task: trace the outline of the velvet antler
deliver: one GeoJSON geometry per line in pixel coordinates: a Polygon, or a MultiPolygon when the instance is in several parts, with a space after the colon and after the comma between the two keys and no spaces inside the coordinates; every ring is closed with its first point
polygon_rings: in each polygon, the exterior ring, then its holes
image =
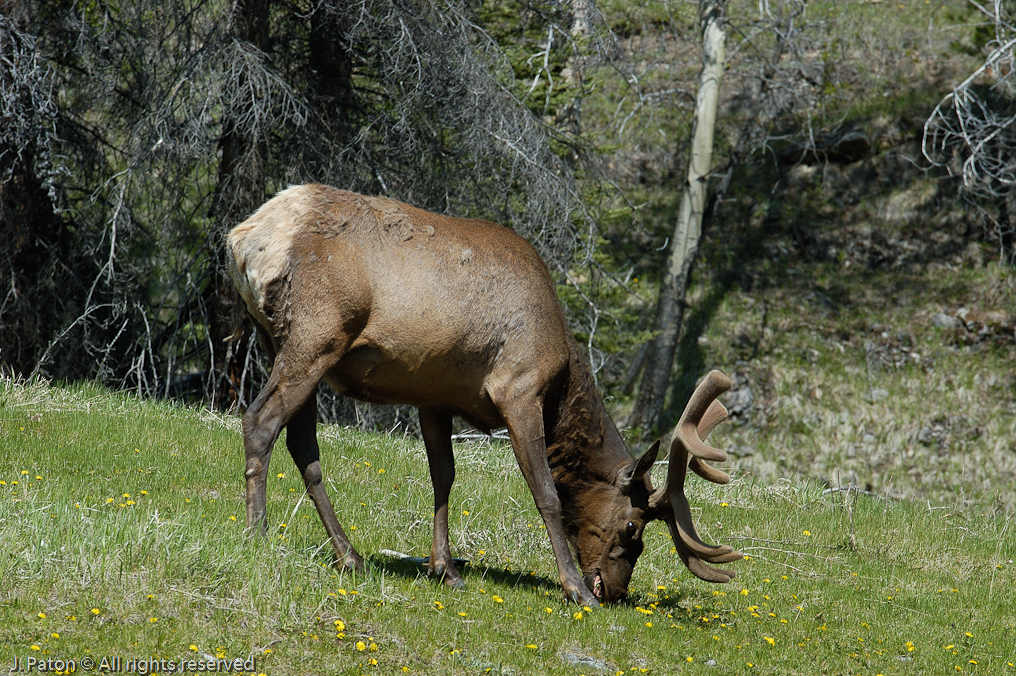
{"type": "Polygon", "coordinates": [[[706,461],[724,462],[727,458],[725,451],[704,444],[710,432],[727,417],[727,410],[716,398],[732,386],[730,379],[715,369],[698,385],[672,435],[667,477],[665,487],[653,495],[650,505],[658,517],[667,523],[679,556],[691,572],[703,580],[725,584],[735,577],[735,572],[708,565],[740,560],[744,556],[727,545],[708,545],[699,537],[692,520],[690,507],[684,492],[685,479],[689,468],[705,479],[722,485],[730,480],[729,475],[709,465],[706,461]]]}

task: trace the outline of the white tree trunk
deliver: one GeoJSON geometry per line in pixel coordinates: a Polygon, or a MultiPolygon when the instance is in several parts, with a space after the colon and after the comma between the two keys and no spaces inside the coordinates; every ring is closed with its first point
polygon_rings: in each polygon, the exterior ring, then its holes
{"type": "Polygon", "coordinates": [[[704,18],[703,37],[703,66],[701,70],[687,179],[684,186],[680,210],[674,231],[668,262],[668,272],[676,276],[685,271],[698,249],[708,186],[708,177],[711,167],[717,105],[725,58],[725,39],[719,11],[707,11],[704,18]]]}
{"type": "Polygon", "coordinates": [[[666,270],[662,282],[653,329],[657,335],[650,347],[640,388],[629,424],[648,432],[660,425],[682,323],[684,298],[690,270],[698,250],[707,198],[708,180],[711,164],[717,105],[725,58],[725,34],[723,28],[723,1],[703,0],[700,4],[700,23],[702,31],[703,61],[700,77],[687,178],[683,186],[681,205],[671,240],[666,270]]]}

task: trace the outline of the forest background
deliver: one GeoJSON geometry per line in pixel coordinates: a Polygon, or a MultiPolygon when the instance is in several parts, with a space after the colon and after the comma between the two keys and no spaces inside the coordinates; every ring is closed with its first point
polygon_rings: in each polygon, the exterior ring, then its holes
{"type": "MultiPolygon", "coordinates": [[[[567,314],[616,418],[633,440],[667,428],[700,375],[714,366],[735,376],[727,401],[736,425],[727,447],[738,471],[763,477],[809,474],[831,487],[1007,508],[1016,504],[1014,329],[1013,16],[1003,4],[921,0],[838,2],[462,2],[206,0],[68,1],[3,0],[0,9],[0,359],[7,377],[90,380],[148,395],[185,399],[221,409],[243,408],[269,368],[250,331],[237,332],[237,307],[223,271],[223,234],[287,184],[315,181],[395,198],[436,211],[495,220],[526,235],[551,266],[567,314]],[[677,302],[681,313],[674,330],[654,330],[654,319],[687,173],[703,57],[703,26],[708,12],[719,14],[727,45],[701,240],[677,302]],[[638,385],[662,371],[667,386],[646,409],[638,385]],[[647,358],[662,335],[677,345],[673,366],[647,358]]],[[[321,392],[318,405],[326,420],[388,429],[415,426],[411,409],[366,407],[321,392]]]]}

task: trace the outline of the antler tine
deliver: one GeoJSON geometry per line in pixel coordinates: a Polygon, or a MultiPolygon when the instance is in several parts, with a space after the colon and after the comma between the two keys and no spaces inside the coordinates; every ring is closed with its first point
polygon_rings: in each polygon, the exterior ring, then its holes
{"type": "MultiPolygon", "coordinates": [[[[718,396],[730,388],[732,381],[718,370],[712,370],[696,388],[683,413],[673,433],[671,445],[672,451],[679,438],[686,446],[691,455],[707,460],[722,462],[727,459],[726,453],[703,443],[699,433],[699,425],[704,419],[707,423],[707,433],[723,419],[716,419],[716,412],[707,417],[711,406],[718,396]]],[[[720,404],[724,419],[727,412],[720,404]]]]}
{"type": "Polygon", "coordinates": [[[653,502],[667,523],[681,559],[693,574],[706,581],[724,583],[735,577],[735,572],[713,567],[708,563],[725,563],[742,558],[742,554],[727,545],[709,545],[700,539],[692,520],[690,507],[684,492],[684,485],[689,467],[708,480],[723,483],[729,480],[729,476],[707,464],[705,460],[725,461],[727,456],[723,451],[706,445],[702,440],[726,417],[727,411],[715,398],[731,387],[731,380],[718,371],[711,371],[695,390],[672,436],[670,457],[665,488],[653,502]]]}
{"type": "MultiPolygon", "coordinates": [[[[727,410],[718,400],[712,400],[697,427],[698,438],[705,441],[713,429],[727,418],[727,410]]],[[[704,479],[722,485],[730,481],[730,475],[713,467],[698,457],[692,457],[689,463],[689,468],[704,479]]]]}

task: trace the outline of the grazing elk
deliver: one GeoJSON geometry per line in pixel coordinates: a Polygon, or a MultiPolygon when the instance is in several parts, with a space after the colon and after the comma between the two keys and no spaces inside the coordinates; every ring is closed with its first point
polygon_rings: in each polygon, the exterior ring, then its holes
{"type": "Polygon", "coordinates": [[[673,435],[666,488],[655,492],[648,479],[660,442],[634,460],[604,406],[586,363],[567,326],[548,270],[532,246],[511,230],[492,223],[433,214],[383,197],[367,197],[317,184],[285,189],[228,234],[231,276],[274,361],[270,378],[243,418],[248,527],[266,530],[266,480],[271,450],[283,427],[288,427],[287,444],[340,561],[350,568],[363,568],[363,560],[347,539],[323,487],[316,436],[316,388],[322,378],[340,393],[369,402],[412,404],[417,407],[434,489],[435,511],[429,570],[450,585],[464,584],[449,552],[448,500],[455,473],[451,438],[453,414],[484,430],[507,426],[516,459],[545,522],[566,596],[578,603],[593,605],[625,599],[646,524],[657,518],[667,522],[680,557],[695,575],[712,582],[728,582],[735,574],[709,565],[741,558],[729,546],[707,546],[696,533],[683,487],[687,468],[721,484],[730,478],[704,461],[724,461],[726,454],[701,442],[727,412],[715,398],[731,385],[727,377],[713,371],[696,391],[673,435]],[[579,559],[579,573],[569,543],[579,559]]]}

